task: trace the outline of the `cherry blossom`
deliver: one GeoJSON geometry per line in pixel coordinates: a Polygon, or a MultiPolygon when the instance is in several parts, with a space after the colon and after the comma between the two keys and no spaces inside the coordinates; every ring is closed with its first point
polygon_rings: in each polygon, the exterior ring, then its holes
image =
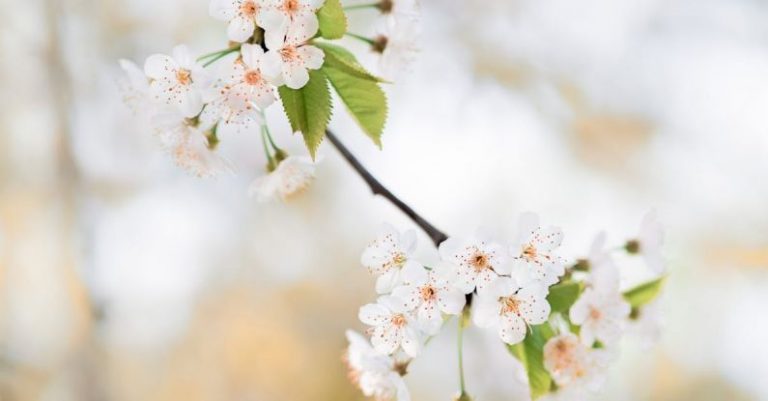
{"type": "Polygon", "coordinates": [[[209,14],[214,18],[223,21],[229,22],[227,33],[229,39],[236,42],[246,42],[253,34],[256,27],[257,21],[259,21],[265,7],[265,0],[212,0],[209,5],[209,14]]]}
{"type": "Polygon", "coordinates": [[[663,227],[657,220],[656,212],[652,210],[643,217],[638,235],[636,239],[628,241],[624,248],[631,254],[640,254],[643,258],[650,269],[657,274],[663,274],[666,269],[662,252],[662,248],[664,237],[664,232],[663,227]]]}
{"type": "Polygon", "coordinates": [[[275,170],[264,176],[258,178],[252,182],[249,188],[249,195],[256,197],[257,201],[264,202],[273,199],[277,197],[284,201],[302,192],[309,187],[315,176],[316,163],[311,158],[304,156],[290,156],[279,162],[275,170]]]}
{"type": "Polygon", "coordinates": [[[323,5],[324,0],[265,0],[265,6],[260,15],[259,23],[265,30],[268,37],[285,31],[286,27],[296,35],[302,37],[311,38],[317,33],[319,26],[318,20],[316,14],[317,10],[323,5]]]}
{"type": "Polygon", "coordinates": [[[416,310],[416,316],[428,334],[436,334],[439,330],[443,321],[441,314],[457,315],[461,313],[465,303],[465,294],[451,285],[449,279],[451,272],[447,271],[449,267],[428,269],[420,268],[411,270],[409,275],[405,277],[406,284],[395,288],[392,292],[392,296],[401,300],[407,310],[416,310]]]}
{"type": "Polygon", "coordinates": [[[384,224],[377,238],[368,245],[361,256],[361,264],[367,268],[377,278],[376,285],[376,291],[380,294],[390,293],[396,287],[404,282],[404,276],[408,275],[409,271],[414,272],[411,276],[417,276],[423,269],[422,265],[411,258],[416,248],[416,233],[412,230],[405,231],[402,235],[392,226],[384,224]]]}
{"type": "Polygon", "coordinates": [[[513,274],[518,280],[524,283],[533,280],[540,281],[548,286],[557,282],[559,276],[564,275],[564,260],[555,253],[563,238],[563,233],[559,228],[551,226],[544,228],[539,225],[539,217],[533,213],[524,213],[519,218],[517,239],[509,249],[512,256],[514,265],[513,274]]]}
{"type": "Polygon", "coordinates": [[[184,117],[195,117],[201,110],[204,103],[204,96],[211,83],[208,75],[202,66],[198,64],[190,54],[186,46],[180,45],[174,48],[171,56],[156,54],[149,56],[146,60],[144,66],[144,72],[151,79],[150,88],[150,94],[159,103],[178,108],[184,117]]]}
{"type": "Polygon", "coordinates": [[[419,5],[417,0],[381,0],[377,6],[384,16],[387,23],[395,24],[403,19],[412,20],[418,19],[420,15],[419,5]]]}
{"type": "Polygon", "coordinates": [[[264,109],[274,103],[276,99],[273,86],[269,84],[262,72],[265,54],[263,50],[259,45],[243,44],[240,51],[241,57],[231,65],[225,75],[225,84],[222,90],[228,103],[234,110],[243,111],[250,111],[255,106],[264,109]]]}
{"type": "Polygon", "coordinates": [[[157,135],[163,145],[169,152],[178,166],[183,168],[197,177],[209,177],[224,172],[232,172],[231,163],[214,152],[210,147],[206,134],[210,132],[213,127],[213,123],[197,121],[193,119],[186,118],[174,110],[164,110],[153,117],[152,122],[155,127],[157,135]]]}
{"type": "Polygon", "coordinates": [[[407,310],[401,301],[389,296],[380,296],[376,303],[364,305],[359,312],[359,319],[364,323],[373,327],[371,341],[375,350],[381,353],[389,355],[393,353],[400,347],[409,357],[415,357],[420,353],[422,345],[422,336],[420,327],[415,316],[407,310]]]}
{"type": "Polygon", "coordinates": [[[661,337],[662,319],[660,307],[660,300],[656,299],[650,303],[632,311],[630,317],[627,327],[627,334],[637,339],[642,347],[648,349],[657,343],[661,337]]]}
{"type": "Polygon", "coordinates": [[[590,349],[582,343],[578,337],[570,332],[566,332],[549,339],[543,349],[544,365],[559,388],[558,391],[563,391],[558,399],[570,399],[563,396],[568,393],[574,399],[582,399],[587,395],[585,390],[594,391],[598,390],[604,380],[603,372],[611,357],[608,351],[590,349]]]}
{"type": "Polygon", "coordinates": [[[354,331],[348,330],[346,334],[349,344],[344,358],[348,368],[348,375],[351,381],[360,388],[364,395],[368,397],[373,397],[377,400],[386,401],[410,401],[410,395],[402,377],[405,373],[407,362],[398,361],[395,357],[381,354],[374,349],[366,338],[354,331]]]}
{"type": "Polygon", "coordinates": [[[414,62],[419,51],[417,44],[420,34],[420,25],[415,19],[402,19],[394,23],[389,22],[378,25],[376,30],[378,34],[373,38],[372,50],[380,55],[379,62],[379,68],[382,75],[392,79],[396,78],[409,69],[411,64],[414,62]]]}
{"type": "Polygon", "coordinates": [[[123,93],[123,99],[126,104],[133,111],[138,114],[148,114],[152,109],[152,99],[149,91],[150,85],[150,81],[141,69],[134,62],[120,58],[119,62],[120,66],[126,74],[124,78],[120,79],[118,82],[120,89],[123,93]]]}
{"type": "Polygon", "coordinates": [[[465,293],[472,293],[476,287],[478,292],[484,290],[496,280],[501,275],[510,274],[506,253],[501,245],[487,238],[485,234],[478,232],[474,237],[466,239],[450,238],[442,243],[438,248],[442,261],[456,266],[455,275],[455,285],[465,293]]]}
{"type": "Polygon", "coordinates": [[[620,338],[625,328],[631,307],[623,298],[619,292],[609,293],[598,292],[591,288],[587,288],[580,296],[570,309],[569,316],[572,323],[580,326],[580,336],[585,345],[592,346],[596,340],[607,346],[615,344],[620,338]]]}
{"type": "Polygon", "coordinates": [[[269,50],[265,55],[262,70],[274,85],[278,86],[285,85],[293,89],[301,89],[309,80],[308,70],[320,69],[324,60],[324,54],[322,50],[305,42],[313,36],[286,25],[281,31],[265,36],[266,44],[269,50]]]}
{"type": "Polygon", "coordinates": [[[487,291],[478,293],[475,310],[473,314],[473,321],[479,327],[497,329],[499,335],[503,341],[509,344],[516,344],[525,338],[528,325],[534,325],[544,323],[549,316],[551,308],[546,299],[547,291],[545,287],[539,283],[533,282],[524,287],[519,286],[515,280],[507,277],[503,277],[496,280],[487,291]]]}
{"type": "Polygon", "coordinates": [[[597,291],[605,293],[615,293],[619,291],[619,286],[620,282],[619,271],[610,254],[605,248],[606,236],[605,232],[600,232],[594,239],[592,244],[586,261],[586,265],[590,273],[587,279],[591,287],[597,291]]]}

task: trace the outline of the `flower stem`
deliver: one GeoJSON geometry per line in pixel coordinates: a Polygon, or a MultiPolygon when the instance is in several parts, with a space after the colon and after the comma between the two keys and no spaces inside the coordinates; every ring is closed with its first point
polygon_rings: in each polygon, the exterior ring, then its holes
{"type": "Polygon", "coordinates": [[[229,54],[240,50],[240,46],[236,47],[205,55],[198,58],[197,61],[200,61],[207,58],[211,59],[202,64],[203,67],[206,67],[210,65],[229,54]]]}
{"type": "Polygon", "coordinates": [[[345,35],[357,39],[370,45],[373,46],[375,45],[375,41],[373,39],[360,35],[350,32],[346,32],[345,35]]]}
{"type": "Polygon", "coordinates": [[[352,167],[355,171],[366,183],[374,195],[379,195],[386,199],[412,220],[415,223],[429,236],[435,246],[438,246],[449,237],[438,229],[416,212],[409,206],[397,197],[374,177],[330,130],[326,130],[326,135],[331,143],[336,148],[352,167]]]}
{"type": "Polygon", "coordinates": [[[263,149],[268,160],[267,170],[271,173],[277,166],[267,143],[267,138],[268,132],[265,124],[263,124],[261,128],[261,132],[263,149]]]}
{"type": "Polygon", "coordinates": [[[464,328],[466,324],[466,318],[463,312],[458,321],[458,332],[457,336],[458,358],[459,379],[460,387],[460,394],[459,399],[466,398],[465,383],[463,365],[463,334],[464,328]]]}
{"type": "Polygon", "coordinates": [[[352,5],[343,7],[344,10],[353,10],[371,8],[377,8],[380,6],[380,2],[374,2],[376,3],[360,4],[352,5]]]}

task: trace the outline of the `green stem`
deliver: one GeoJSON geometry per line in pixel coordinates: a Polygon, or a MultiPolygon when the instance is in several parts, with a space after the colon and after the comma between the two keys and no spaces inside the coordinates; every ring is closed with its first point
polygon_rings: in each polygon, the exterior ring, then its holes
{"type": "Polygon", "coordinates": [[[345,35],[346,35],[359,40],[368,44],[372,46],[375,44],[375,41],[372,39],[364,36],[349,32],[346,32],[345,35]]]}
{"type": "Polygon", "coordinates": [[[266,139],[267,134],[266,125],[263,123],[261,131],[263,149],[268,160],[268,169],[270,172],[274,170],[277,166],[277,165],[274,159],[267,143],[267,137],[266,139]]]}
{"type": "Polygon", "coordinates": [[[460,381],[460,398],[466,396],[465,385],[464,373],[463,366],[463,333],[466,322],[465,321],[466,318],[463,312],[458,321],[458,332],[457,336],[458,356],[459,379],[460,381]]]}
{"type": "Polygon", "coordinates": [[[206,67],[210,65],[229,54],[240,50],[240,46],[234,48],[228,49],[207,55],[198,58],[198,61],[210,57],[214,57],[202,64],[203,67],[206,67]]]}
{"type": "Polygon", "coordinates": [[[262,119],[262,130],[266,133],[266,137],[273,150],[279,154],[284,153],[282,149],[278,147],[274,141],[268,126],[265,114],[263,110],[259,109],[259,113],[262,119]]]}
{"type": "Polygon", "coordinates": [[[379,1],[375,3],[363,4],[352,5],[343,7],[344,10],[352,10],[370,8],[378,8],[380,5],[379,1]]]}

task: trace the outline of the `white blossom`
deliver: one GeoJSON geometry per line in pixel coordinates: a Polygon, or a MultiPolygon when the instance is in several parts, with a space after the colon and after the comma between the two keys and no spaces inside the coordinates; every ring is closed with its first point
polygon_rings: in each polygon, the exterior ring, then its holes
{"type": "Polygon", "coordinates": [[[456,266],[455,285],[465,293],[472,293],[476,287],[479,292],[484,290],[502,275],[510,274],[510,267],[507,262],[507,256],[503,246],[489,239],[484,234],[477,232],[474,237],[466,239],[450,238],[440,244],[439,249],[440,256],[443,261],[456,266]]]}
{"type": "Polygon", "coordinates": [[[262,70],[274,85],[278,86],[285,85],[293,89],[301,89],[309,80],[308,70],[320,69],[324,60],[324,54],[322,50],[305,42],[313,36],[287,25],[281,30],[265,37],[266,43],[269,50],[265,55],[262,70]]]}
{"type": "Polygon", "coordinates": [[[516,344],[525,338],[528,326],[544,323],[548,318],[551,308],[546,299],[547,291],[545,287],[539,283],[533,282],[524,287],[519,286],[515,280],[507,277],[502,277],[495,281],[487,291],[478,293],[475,310],[473,314],[473,320],[478,327],[497,329],[501,339],[508,344],[516,344]]]}
{"type": "Polygon", "coordinates": [[[443,322],[441,312],[450,315],[457,315],[461,313],[465,303],[465,294],[451,285],[449,278],[451,274],[446,268],[434,268],[430,270],[421,267],[409,271],[404,280],[407,283],[392,290],[392,296],[402,301],[407,310],[415,310],[420,323],[428,334],[436,334],[443,322]]]}
{"type": "Polygon", "coordinates": [[[233,109],[239,111],[251,111],[254,106],[263,109],[275,102],[276,98],[273,85],[269,84],[262,71],[265,54],[263,50],[259,45],[243,44],[240,51],[241,57],[231,65],[225,75],[225,84],[222,90],[228,104],[233,109]]]}
{"type": "Polygon", "coordinates": [[[420,34],[420,26],[417,20],[413,19],[400,19],[396,22],[390,22],[388,21],[377,26],[377,34],[373,40],[372,48],[375,52],[380,54],[379,63],[379,68],[383,76],[393,79],[396,78],[409,69],[411,64],[414,62],[419,51],[418,42],[420,34]]]}
{"type": "Polygon", "coordinates": [[[611,357],[608,351],[592,349],[584,345],[575,334],[568,332],[551,338],[546,343],[543,350],[544,365],[559,388],[556,399],[570,399],[563,397],[567,394],[574,399],[582,399],[587,398],[587,391],[598,391],[604,380],[604,372],[611,357]]]}
{"type": "Polygon", "coordinates": [[[136,64],[128,60],[120,59],[119,63],[126,75],[118,81],[119,87],[123,94],[123,99],[126,104],[133,111],[138,114],[148,114],[152,109],[152,100],[149,89],[150,85],[150,80],[136,64]]]}
{"type": "Polygon", "coordinates": [[[631,308],[619,292],[607,293],[598,292],[591,288],[587,288],[579,297],[570,309],[569,316],[572,323],[580,326],[580,336],[585,345],[592,346],[596,340],[608,346],[617,343],[626,327],[626,322],[630,312],[631,308]]]}
{"type": "Polygon", "coordinates": [[[286,28],[298,36],[309,38],[313,37],[317,32],[319,27],[319,23],[316,14],[317,10],[323,5],[324,0],[265,0],[265,6],[260,15],[260,25],[265,29],[267,37],[277,35],[283,33],[286,28]]]}
{"type": "Polygon", "coordinates": [[[304,156],[289,156],[281,161],[273,171],[253,181],[249,188],[249,195],[256,197],[257,201],[264,202],[278,197],[284,201],[308,188],[315,176],[316,163],[311,158],[304,156]]]}
{"type": "Polygon", "coordinates": [[[662,248],[664,237],[664,233],[663,226],[658,222],[655,211],[652,210],[643,217],[637,239],[629,241],[626,247],[630,253],[639,253],[644,259],[650,269],[657,274],[661,274],[665,272],[666,268],[662,252],[662,248]]]}
{"type": "Polygon", "coordinates": [[[636,312],[632,312],[632,315],[627,326],[627,334],[637,339],[642,347],[646,349],[650,348],[658,342],[661,336],[662,320],[660,305],[661,300],[657,299],[639,308],[636,312]]]}
{"type": "Polygon", "coordinates": [[[563,233],[559,228],[551,226],[544,228],[539,225],[539,217],[533,213],[524,213],[519,218],[517,239],[510,248],[514,264],[514,276],[523,283],[534,280],[539,281],[548,286],[557,282],[559,277],[564,274],[565,261],[555,253],[563,238],[563,233]]]}
{"type": "Polygon", "coordinates": [[[609,252],[605,248],[606,236],[605,232],[600,232],[594,239],[592,244],[586,261],[589,269],[589,274],[587,280],[592,288],[599,292],[608,293],[615,293],[619,291],[620,280],[618,267],[615,264],[609,252]]]}
{"type": "Polygon", "coordinates": [[[380,294],[390,293],[396,287],[404,282],[403,278],[410,270],[416,275],[423,269],[422,265],[413,259],[413,254],[416,249],[416,232],[410,229],[401,234],[392,226],[384,224],[379,235],[365,249],[361,257],[361,264],[367,268],[377,278],[376,285],[376,291],[380,294]]]}
{"type": "Polygon", "coordinates": [[[209,5],[209,14],[214,18],[223,21],[229,22],[227,33],[229,39],[233,41],[242,43],[248,40],[254,33],[257,23],[260,19],[265,6],[265,0],[212,0],[209,5]]]}
{"type": "Polygon", "coordinates": [[[210,177],[220,173],[232,171],[231,164],[225,159],[215,153],[210,147],[206,135],[213,127],[213,123],[186,118],[174,110],[165,110],[155,115],[152,120],[156,133],[164,147],[170,153],[177,165],[198,177],[210,177]]]}
{"type": "Polygon", "coordinates": [[[345,333],[349,343],[345,356],[350,380],[359,387],[365,396],[372,397],[378,401],[410,401],[410,395],[402,377],[408,362],[400,362],[394,357],[382,354],[373,349],[368,340],[357,332],[349,330],[345,333]]]}
{"type": "Polygon", "coordinates": [[[381,353],[389,355],[393,353],[400,347],[409,357],[415,357],[420,353],[422,345],[422,337],[421,328],[415,316],[405,308],[402,301],[390,296],[380,296],[376,303],[364,305],[359,311],[359,319],[364,323],[372,327],[372,333],[371,342],[375,350],[381,353]]]}
{"type": "Polygon", "coordinates": [[[171,56],[160,54],[155,54],[148,57],[144,63],[144,73],[151,79],[150,88],[151,95],[158,103],[177,108],[184,117],[194,117],[202,110],[205,94],[209,89],[211,83],[210,78],[204,68],[194,60],[186,46],[180,45],[174,48],[171,56]]]}

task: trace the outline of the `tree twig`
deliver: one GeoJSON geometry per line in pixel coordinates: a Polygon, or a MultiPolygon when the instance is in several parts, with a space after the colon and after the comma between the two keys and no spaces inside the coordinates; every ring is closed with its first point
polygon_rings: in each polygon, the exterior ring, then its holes
{"type": "Polygon", "coordinates": [[[369,187],[373,194],[381,196],[386,199],[401,211],[419,226],[430,238],[437,247],[449,237],[434,226],[405,203],[396,196],[387,188],[377,180],[330,130],[326,130],[326,136],[333,145],[341,154],[344,158],[361,177],[369,187]]]}

